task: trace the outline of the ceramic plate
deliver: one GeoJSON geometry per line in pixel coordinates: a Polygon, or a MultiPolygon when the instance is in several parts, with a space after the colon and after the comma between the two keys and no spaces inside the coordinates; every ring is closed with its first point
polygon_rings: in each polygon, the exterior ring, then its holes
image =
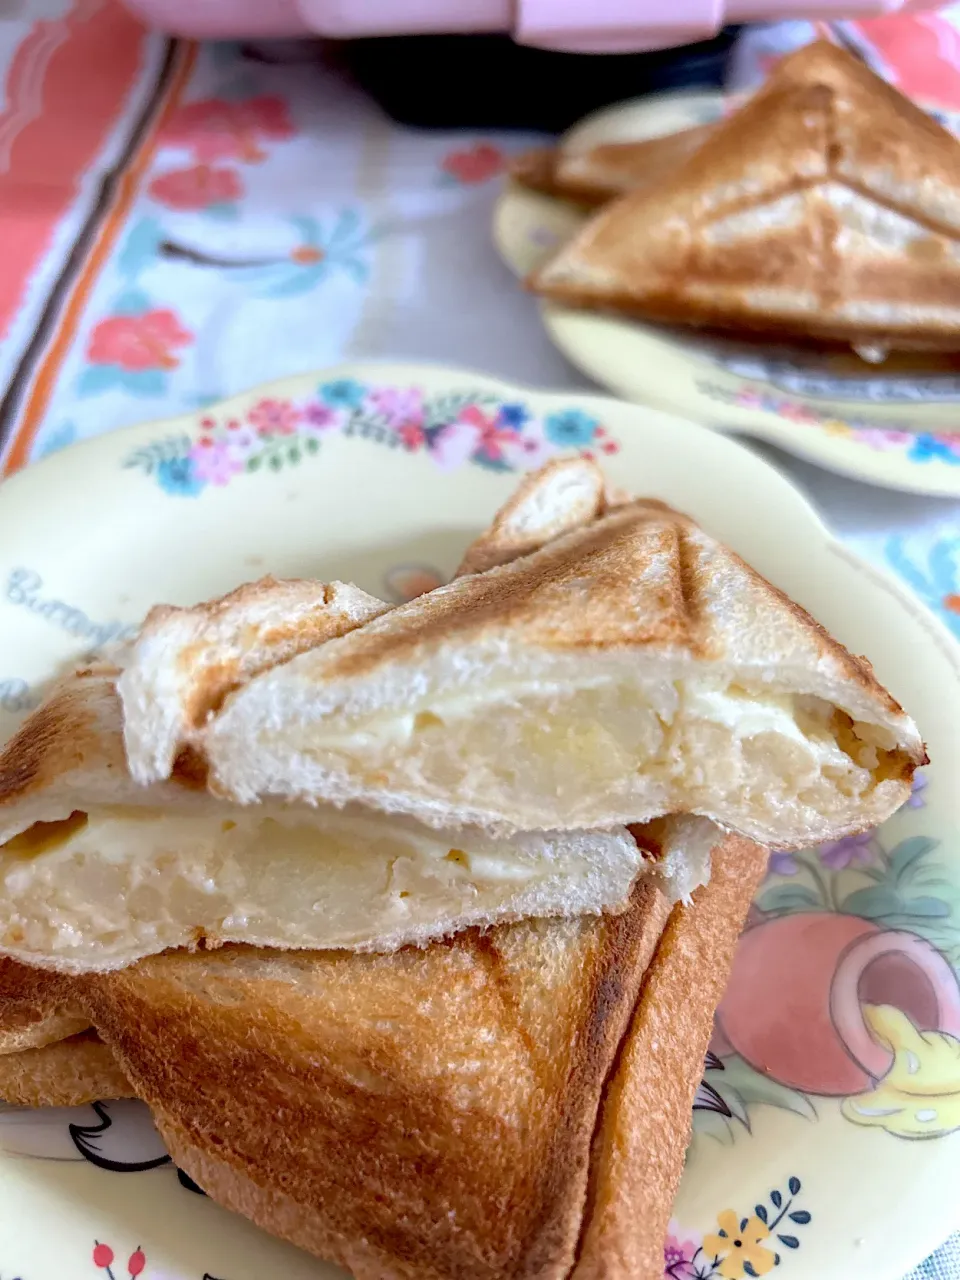
{"type": "MultiPolygon", "coordinates": [[[[960,357],[927,358],[910,366],[905,356],[891,357],[884,367],[870,365],[853,356],[829,357],[703,337],[696,334],[543,303],[541,313],[550,337],[571,361],[600,384],[629,399],[675,412],[716,428],[754,435],[824,467],[877,485],[932,494],[960,496],[960,357]]],[[[509,185],[497,205],[493,231],[501,256],[522,277],[553,253],[581,225],[585,215],[570,204],[509,185]]],[[[570,133],[566,145],[584,148],[603,143],[665,134],[721,116],[725,100],[717,93],[676,93],[622,105],[591,116],[570,133]]]]}
{"type": "MultiPolygon", "coordinates": [[[[195,602],[265,573],[352,579],[368,590],[400,601],[443,581],[523,472],[563,449],[601,456],[614,482],[684,508],[810,609],[854,651],[871,655],[879,675],[918,718],[933,759],[907,807],[879,832],[776,861],[751,914],[695,1107],[696,1132],[668,1246],[672,1280],[778,1273],[786,1280],[895,1280],[958,1226],[956,1189],[960,1175],[960,790],[960,652],[942,627],[898,586],[835,543],[797,492],[768,465],[729,439],[659,412],[602,398],[546,395],[464,373],[425,368],[356,366],[275,384],[192,417],[115,433],[55,456],[7,480],[0,491],[0,737],[35,705],[45,681],[65,663],[132,629],[154,601],[195,602]]],[[[145,1115],[135,1104],[108,1104],[71,1112],[0,1111],[0,1276],[24,1280],[124,1280],[141,1274],[146,1280],[305,1280],[338,1274],[213,1206],[168,1164],[145,1115]]]]}

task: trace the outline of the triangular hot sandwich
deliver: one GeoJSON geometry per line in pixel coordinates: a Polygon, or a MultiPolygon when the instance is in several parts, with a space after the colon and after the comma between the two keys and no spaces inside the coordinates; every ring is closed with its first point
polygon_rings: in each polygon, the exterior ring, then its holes
{"type": "MultiPolygon", "coordinates": [[[[640,884],[624,915],[519,923],[385,956],[301,952],[278,954],[241,947],[155,957],[117,973],[70,979],[41,974],[98,1029],[57,1044],[0,1057],[0,1096],[9,1101],[66,1105],[103,1096],[137,1096],[148,1103],[173,1159],[214,1199],[290,1242],[349,1268],[359,1280],[453,1280],[510,1275],[515,1280],[660,1280],[663,1244],[690,1131],[692,1103],[718,1002],[752,892],[766,869],[766,851],[730,836],[716,852],[711,883],[671,911],[653,883],[640,884]]],[[[0,1022],[29,1000],[30,970],[0,964],[0,1022]]]]}
{"type": "MultiPolygon", "coordinates": [[[[122,719],[115,669],[101,665],[65,681],[0,754],[0,953],[67,971],[114,968],[169,947],[237,941],[276,947],[344,947],[387,951],[468,927],[512,919],[623,908],[636,877],[653,869],[654,860],[623,827],[501,837],[456,823],[445,831],[366,808],[274,802],[244,810],[204,791],[206,765],[196,746],[227,694],[272,665],[342,634],[389,607],[351,586],[266,580],[194,609],[159,608],[149,618],[120,679],[128,711],[122,719]]],[[[555,463],[525,482],[466,556],[470,562],[499,562],[592,520],[608,501],[599,469],[580,459],[555,463]]],[[[677,818],[664,838],[660,864],[675,896],[685,896],[704,879],[716,833],[708,824],[677,818]]]]}
{"type": "Polygon", "coordinates": [[[908,797],[913,770],[926,759],[916,727],[860,658],[854,658],[801,609],[690,520],[656,502],[627,505],[511,564],[457,581],[262,674],[229,697],[202,735],[212,788],[245,802],[273,795],[364,802],[432,824],[472,823],[498,832],[605,825],[691,812],[771,846],[798,847],[862,830],[883,820],[908,797]]]}
{"type": "Polygon", "coordinates": [[[754,97],[714,129],[692,157],[654,188],[628,195],[601,210],[553,259],[532,275],[531,286],[545,297],[570,304],[613,309],[652,320],[849,343],[880,359],[889,347],[959,348],[960,340],[960,142],[850,54],[825,42],[811,45],[786,58],[754,97]]]}

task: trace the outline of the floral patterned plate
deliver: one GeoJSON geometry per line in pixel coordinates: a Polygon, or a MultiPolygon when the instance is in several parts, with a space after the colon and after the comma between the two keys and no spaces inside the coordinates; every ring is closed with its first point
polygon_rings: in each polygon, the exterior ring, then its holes
{"type": "MultiPolygon", "coordinates": [[[[881,368],[853,357],[806,355],[792,349],[754,346],[543,303],[540,311],[550,337],[570,360],[599,383],[624,397],[684,415],[715,428],[757,436],[826,468],[884,487],[951,496],[960,495],[960,358],[949,357],[913,367],[895,355],[881,368]]],[[[524,276],[574,233],[585,217],[575,206],[509,185],[498,203],[493,232],[501,255],[517,275],[524,276]]],[[[569,143],[580,146],[665,134],[718,117],[724,110],[724,97],[715,93],[673,93],[615,107],[589,117],[571,132],[569,143]]]]}
{"type": "MultiPolygon", "coordinates": [[[[685,508],[813,611],[857,653],[870,653],[879,675],[918,717],[933,759],[904,810],[880,830],[836,845],[776,858],[752,911],[697,1095],[694,1139],[664,1258],[664,1276],[679,1280],[783,1274],[784,1280],[896,1280],[958,1225],[956,1189],[960,1175],[960,747],[960,651],[945,629],[906,591],[835,543],[799,494],[766,463],[727,438],[666,414],[601,397],[547,395],[461,372],[415,367],[355,366],[277,383],[189,417],[109,434],[21,471],[0,488],[0,739],[12,730],[63,664],[134,628],[152,602],[193,602],[265,573],[342,577],[397,601],[443,582],[521,472],[566,449],[602,457],[614,482],[685,508]]],[[[265,1280],[318,1280],[338,1273],[218,1209],[170,1163],[140,1106],[107,1102],[66,1112],[0,1109],[0,1274],[6,1280],[265,1280]]]]}

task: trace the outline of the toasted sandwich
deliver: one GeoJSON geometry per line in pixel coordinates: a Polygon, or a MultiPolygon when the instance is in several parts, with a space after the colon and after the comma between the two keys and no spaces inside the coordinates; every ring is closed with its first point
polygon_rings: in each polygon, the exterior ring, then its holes
{"type": "Polygon", "coordinates": [[[499,834],[649,821],[667,814],[692,813],[772,847],[795,848],[865,830],[890,816],[908,797],[913,771],[927,759],[915,724],[876,679],[867,661],[852,656],[810,616],[689,519],[656,502],[641,501],[618,509],[510,564],[465,577],[265,672],[228,696],[204,729],[202,746],[212,790],[245,803],[272,797],[366,804],[430,824],[468,823],[499,834]]]}
{"type": "Polygon", "coordinates": [[[622,909],[646,861],[624,826],[594,831],[534,832],[503,838],[456,824],[444,830],[361,807],[270,802],[246,809],[209,795],[190,773],[145,787],[133,782],[125,766],[120,708],[113,676],[93,671],[69,679],[22,727],[0,756],[0,954],[73,972],[121,966],[171,947],[239,941],[274,947],[340,947],[387,950],[502,919],[622,909]]]}
{"type": "Polygon", "coordinates": [[[601,144],[585,149],[566,146],[533,149],[517,156],[509,168],[510,177],[521,185],[546,194],[571,200],[588,207],[598,206],[628,192],[652,189],[667,178],[707,140],[714,126],[708,123],[665,135],[623,142],[601,144]]]}
{"type": "MultiPolygon", "coordinates": [[[[506,924],[386,955],[257,949],[234,945],[155,956],[119,970],[54,958],[58,968],[99,968],[79,976],[0,961],[0,1096],[14,1102],[63,1104],[111,1094],[145,1100],[175,1161],[214,1198],[284,1239],[352,1269],[359,1280],[515,1276],[654,1280],[662,1271],[662,1243],[684,1157],[693,1100],[716,1007],[751,896],[766,867],[766,850],[730,835],[714,849],[711,881],[672,909],[655,874],[635,878],[626,911],[506,924]]],[[[171,761],[170,777],[134,785],[116,739],[116,674],[100,669],[78,678],[103,720],[75,719],[65,737],[56,714],[33,726],[33,756],[21,745],[14,804],[34,820],[23,834],[41,868],[55,842],[94,825],[68,816],[61,831],[36,829],[53,794],[72,804],[70,787],[107,805],[137,785],[173,812],[217,803],[201,791],[207,769],[206,738],[228,702],[271,671],[271,637],[255,626],[245,632],[235,601],[217,616],[234,618],[209,650],[204,618],[167,618],[179,640],[165,656],[201,651],[195,666],[157,663],[156,671],[179,671],[168,717],[154,720],[171,761]],[[214,661],[218,644],[231,659],[214,661]]],[[[535,483],[501,513],[500,531],[468,551],[467,560],[499,559],[498,536],[526,550],[538,517],[575,530],[578,522],[539,502],[535,483]]],[[[649,861],[665,869],[699,834],[715,844],[711,823],[673,816],[634,832],[649,861]]],[[[549,473],[587,522],[604,523],[618,502],[585,476],[559,468],[549,473]]],[[[54,859],[34,884],[64,878],[54,859]]],[[[101,838],[90,859],[103,864],[106,846],[101,838]]],[[[146,900],[143,919],[156,912],[156,897],[146,900]]],[[[32,876],[25,858],[14,871],[32,876]]]]}
{"type": "MultiPolygon", "coordinates": [[[[534,832],[502,837],[456,824],[445,830],[357,806],[271,802],[244,810],[204,791],[205,764],[196,747],[227,694],[269,667],[378,615],[388,607],[352,587],[268,580],[196,609],[156,609],[149,619],[123,673],[104,665],[76,674],[25,724],[0,755],[0,954],[70,972],[117,967],[170,947],[237,941],[272,947],[343,947],[387,951],[466,928],[510,919],[623,909],[636,876],[655,872],[671,897],[685,896],[706,877],[717,832],[709,823],[675,818],[661,841],[662,857],[656,858],[621,825],[592,831],[534,832]],[[117,681],[127,697],[123,718],[117,681]]],[[[503,560],[591,519],[611,499],[595,464],[578,459],[553,463],[525,483],[466,555],[470,562],[503,560]]]]}
{"type": "MultiPolygon", "coordinates": [[[[11,1101],[58,1103],[132,1094],[147,1102],[173,1159],[213,1198],[278,1236],[350,1269],[359,1280],[456,1280],[468,1277],[660,1280],[664,1240],[690,1131],[691,1109],[712,1024],[750,898],[766,867],[766,851],[732,836],[716,851],[711,882],[672,910],[652,882],[640,882],[625,914],[511,924],[387,956],[297,952],[279,954],[242,947],[155,957],[118,972],[71,979],[41,974],[98,1029],[52,1046],[0,1057],[0,1095],[11,1101]]],[[[22,966],[0,967],[0,1020],[16,1000],[22,966]]]]}
{"type": "Polygon", "coordinates": [[[712,130],[693,155],[655,186],[629,194],[604,208],[551,260],[531,276],[531,286],[541,295],[566,304],[613,310],[650,320],[853,345],[876,360],[891,348],[959,349],[960,335],[960,142],[852,55],[826,41],[810,45],[783,60],[759,92],[712,130]]]}

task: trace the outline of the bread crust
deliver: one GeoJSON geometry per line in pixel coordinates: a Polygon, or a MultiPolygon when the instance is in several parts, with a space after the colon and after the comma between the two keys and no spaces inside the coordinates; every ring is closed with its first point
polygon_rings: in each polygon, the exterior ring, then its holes
{"type": "Polygon", "coordinates": [[[654,187],[631,193],[603,208],[556,256],[530,275],[533,291],[567,305],[612,310],[659,322],[865,346],[949,350],[960,347],[960,309],[955,305],[960,281],[960,145],[951,134],[847,52],[827,42],[810,45],[783,60],[760,91],[713,130],[691,156],[654,187]]]}
{"type": "Polygon", "coordinates": [[[505,926],[390,959],[309,952],[288,958],[236,947],[214,956],[176,954],[143,962],[118,974],[63,984],[100,1030],[42,1049],[0,1058],[0,1097],[29,1105],[66,1105],[105,1096],[137,1096],[148,1103],[172,1157],[212,1198],[283,1239],[351,1269],[359,1280],[495,1280],[506,1275],[515,1280],[660,1280],[664,1238],[684,1161],[693,1101],[711,1028],[749,902],[766,868],[765,850],[731,836],[714,855],[714,876],[689,905],[670,909],[651,885],[637,890],[630,913],[614,919],[505,926]],[[475,1055],[481,1070],[465,1093],[463,1065],[475,1055]]]}
{"type": "Polygon", "coordinates": [[[629,191],[649,189],[669,176],[707,140],[714,126],[708,123],[664,135],[624,142],[600,144],[585,151],[566,147],[538,148],[522,153],[511,162],[509,176],[522,186],[552,196],[573,201],[588,208],[597,207],[629,191]]]}
{"type": "Polygon", "coordinates": [[[587,1180],[589,1153],[600,1095],[670,909],[658,891],[650,884],[637,887],[631,909],[622,916],[508,926],[389,958],[303,953],[288,957],[228,948],[214,956],[168,955],[85,983],[91,1016],[139,1096],[149,1104],[179,1163],[212,1195],[245,1212],[263,1227],[352,1270],[359,1280],[392,1277],[561,1277],[573,1264],[587,1180]],[[221,1164],[228,1170],[225,1182],[210,1172],[221,1164]]]}
{"type": "Polygon", "coordinates": [[[136,1097],[113,1053],[91,1028],[40,1047],[0,1054],[0,1098],[5,1104],[29,1107],[72,1107],[105,1100],[136,1097]]]}
{"type": "Polygon", "coordinates": [[[663,1248],[692,1128],[692,1104],[713,1027],[713,1015],[726,987],[737,943],[751,900],[767,870],[767,852],[745,840],[729,839],[713,854],[711,881],[694,892],[692,903],[674,906],[644,981],[642,992],[605,1092],[593,1144],[590,1180],[574,1280],[660,1280],[663,1267],[663,1248]],[[678,1136],[676,1141],[663,1141],[664,1133],[678,1136]]]}

